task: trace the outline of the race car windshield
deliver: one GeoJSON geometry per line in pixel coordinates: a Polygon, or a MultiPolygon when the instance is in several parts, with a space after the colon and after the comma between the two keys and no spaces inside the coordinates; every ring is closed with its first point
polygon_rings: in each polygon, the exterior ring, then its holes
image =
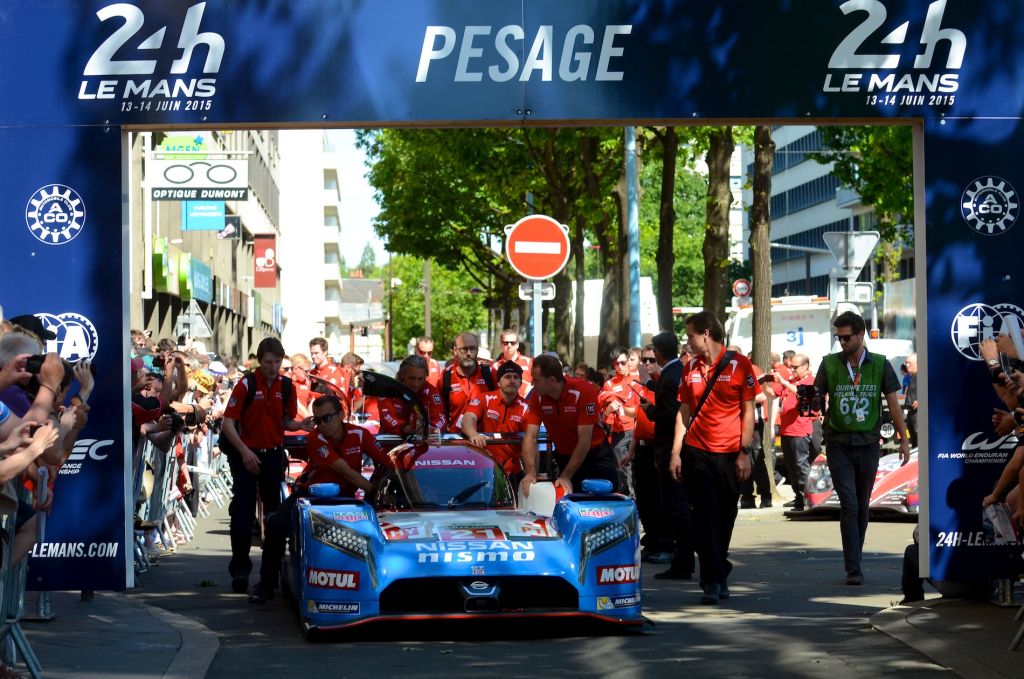
{"type": "Polygon", "coordinates": [[[511,486],[503,470],[489,457],[464,448],[450,449],[441,448],[402,456],[397,459],[395,468],[388,469],[373,498],[377,509],[436,510],[479,508],[513,508],[514,504],[511,486]]]}

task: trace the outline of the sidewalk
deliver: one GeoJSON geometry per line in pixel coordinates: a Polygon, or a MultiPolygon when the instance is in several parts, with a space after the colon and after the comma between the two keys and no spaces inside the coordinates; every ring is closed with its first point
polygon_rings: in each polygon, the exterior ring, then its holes
{"type": "Polygon", "coordinates": [[[964,679],[1014,679],[1024,676],[1024,648],[1013,653],[1007,650],[1020,623],[1013,620],[1018,607],[1004,608],[990,603],[951,599],[935,598],[909,605],[886,609],[872,616],[871,625],[877,630],[894,638],[921,653],[964,679]]]}
{"type": "MultiPolygon", "coordinates": [[[[106,679],[110,677],[151,677],[192,678],[204,676],[220,645],[216,635],[194,620],[136,601],[124,593],[97,593],[93,602],[81,602],[78,593],[54,592],[51,597],[54,619],[48,622],[23,622],[22,627],[42,666],[44,678],[106,679]]],[[[13,669],[28,676],[22,663],[13,669]]],[[[29,593],[26,600],[34,602],[34,594],[29,593]]]]}

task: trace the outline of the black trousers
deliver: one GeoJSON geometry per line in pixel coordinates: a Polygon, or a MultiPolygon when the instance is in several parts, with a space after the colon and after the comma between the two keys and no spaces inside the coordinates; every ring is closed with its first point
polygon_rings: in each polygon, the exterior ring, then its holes
{"type": "Polygon", "coordinates": [[[794,505],[798,510],[805,507],[805,488],[811,465],[811,435],[802,437],[796,436],[781,436],[781,443],[789,481],[795,496],[794,505]]]}
{"type": "Polygon", "coordinates": [[[700,564],[700,583],[724,583],[733,568],[728,559],[729,549],[735,521],[738,511],[739,485],[736,474],[735,465],[739,453],[713,453],[685,445],[682,452],[683,478],[693,509],[694,536],[700,564]]]}
{"type": "Polygon", "coordinates": [[[771,490],[765,456],[765,452],[763,444],[763,423],[755,425],[754,437],[752,443],[754,455],[754,462],[751,476],[742,484],[741,493],[743,499],[749,502],[754,502],[755,492],[764,500],[771,501],[771,490]]]}
{"type": "Polygon", "coordinates": [[[631,464],[635,498],[639,515],[644,531],[641,544],[651,552],[673,552],[674,542],[664,510],[661,498],[660,479],[655,460],[655,450],[652,440],[638,440],[631,464]]]}
{"type": "Polygon", "coordinates": [[[687,488],[683,483],[672,478],[668,468],[671,456],[671,443],[655,445],[655,460],[658,472],[663,515],[665,520],[665,531],[674,539],[675,547],[671,569],[679,572],[692,573],[695,565],[693,516],[691,510],[691,498],[688,497],[687,488]]]}
{"type": "Polygon", "coordinates": [[[258,476],[250,473],[243,464],[240,454],[233,452],[228,455],[233,481],[233,496],[229,506],[230,526],[230,536],[232,555],[227,571],[233,576],[247,576],[252,570],[252,563],[249,557],[252,539],[252,528],[256,515],[257,495],[262,505],[265,518],[281,506],[281,485],[285,477],[286,452],[283,448],[253,450],[261,462],[258,476]]]}
{"type": "Polygon", "coordinates": [[[293,492],[280,506],[277,511],[267,517],[265,523],[260,572],[260,579],[265,588],[276,589],[279,584],[281,566],[294,509],[297,501],[303,494],[293,492]]]}
{"type": "MultiPolygon", "coordinates": [[[[619,470],[611,446],[606,442],[591,449],[577,471],[570,479],[574,492],[582,492],[582,482],[587,479],[606,479],[612,483],[612,492],[618,492],[620,486],[619,481],[619,470]]],[[[560,470],[564,469],[569,462],[570,456],[560,454],[556,452],[556,461],[560,470]]]]}

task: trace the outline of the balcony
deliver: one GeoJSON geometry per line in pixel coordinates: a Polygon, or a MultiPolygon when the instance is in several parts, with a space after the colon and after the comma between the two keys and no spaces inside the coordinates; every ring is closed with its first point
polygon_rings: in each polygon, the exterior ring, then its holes
{"type": "Polygon", "coordinates": [[[327,225],[323,227],[321,236],[324,242],[325,247],[331,247],[338,250],[340,253],[341,241],[341,233],[339,227],[327,225]]]}
{"type": "Polygon", "coordinates": [[[323,277],[324,281],[332,282],[336,282],[341,278],[339,262],[323,263],[323,277]]]}
{"type": "Polygon", "coordinates": [[[340,322],[341,316],[341,305],[339,301],[335,300],[325,300],[323,306],[323,315],[325,320],[330,319],[338,319],[340,322]]]}
{"type": "Polygon", "coordinates": [[[841,186],[836,189],[836,206],[839,208],[851,208],[861,205],[861,196],[853,189],[845,186],[841,186]]]}

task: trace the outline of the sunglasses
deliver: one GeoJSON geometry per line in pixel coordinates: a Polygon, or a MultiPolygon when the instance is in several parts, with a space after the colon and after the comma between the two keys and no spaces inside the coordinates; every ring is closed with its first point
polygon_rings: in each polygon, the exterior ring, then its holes
{"type": "Polygon", "coordinates": [[[311,418],[314,424],[318,425],[323,424],[329,424],[332,420],[339,415],[339,412],[333,412],[335,413],[330,413],[320,416],[314,416],[311,418]]]}
{"type": "Polygon", "coordinates": [[[840,334],[836,333],[838,334],[834,334],[834,338],[843,343],[851,341],[855,337],[858,335],[854,334],[840,334]]]}
{"type": "Polygon", "coordinates": [[[628,361],[624,360],[618,360],[614,363],[616,363],[616,365],[627,365],[628,361]]]}
{"type": "Polygon", "coordinates": [[[501,344],[504,345],[509,346],[518,344],[518,340],[514,340],[512,341],[502,341],[501,344]]]}
{"type": "Polygon", "coordinates": [[[639,360],[644,363],[656,363],[656,359],[653,357],[643,357],[639,360]]]}
{"type": "Polygon", "coordinates": [[[432,351],[426,351],[418,350],[418,355],[423,356],[430,357],[432,353],[432,351]]]}

